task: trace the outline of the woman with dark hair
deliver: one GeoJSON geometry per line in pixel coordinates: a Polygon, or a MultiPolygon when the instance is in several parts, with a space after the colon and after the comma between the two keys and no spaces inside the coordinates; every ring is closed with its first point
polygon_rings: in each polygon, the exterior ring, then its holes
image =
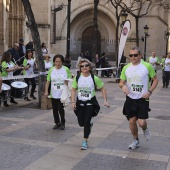
{"type": "Polygon", "coordinates": [[[53,128],[54,129],[59,129],[64,130],[65,128],[65,114],[63,102],[62,104],[60,100],[64,84],[68,84],[67,78],[71,78],[71,74],[69,69],[67,67],[63,66],[64,58],[62,55],[58,54],[56,55],[55,55],[53,59],[54,65],[55,66],[51,68],[48,73],[46,85],[45,90],[44,96],[48,96],[48,88],[51,81],[51,93],[50,93],[52,105],[55,125],[53,128]]]}
{"type": "MultiPolygon", "coordinates": [[[[3,53],[1,61],[2,73],[2,77],[14,76],[13,75],[13,71],[14,73],[17,69],[18,70],[23,68],[19,66],[14,64],[11,60],[11,55],[9,51],[7,51],[3,53]]],[[[10,86],[11,85],[11,81],[9,80],[3,80],[3,84],[4,83],[10,86]]],[[[15,104],[19,104],[13,99],[15,98],[11,97],[10,102],[15,104]]],[[[9,107],[9,104],[8,106],[7,101],[4,101],[4,105],[5,107],[9,107]]]]}
{"type": "MultiPolygon", "coordinates": [[[[26,52],[26,54],[25,58],[23,62],[24,69],[23,74],[24,75],[30,76],[30,75],[34,74],[34,70],[35,60],[33,57],[33,54],[32,50],[28,49],[26,52]]],[[[35,90],[36,86],[36,84],[35,77],[31,78],[24,78],[25,82],[28,86],[28,91],[29,89],[29,82],[31,82],[32,87],[30,97],[34,99],[36,99],[36,97],[34,95],[35,90]]],[[[25,97],[25,100],[29,101],[31,100],[27,97],[25,97]]]]}
{"type": "Polygon", "coordinates": [[[44,56],[46,55],[44,54],[48,54],[48,50],[45,43],[43,42],[41,46],[42,50],[43,57],[44,56]]]}

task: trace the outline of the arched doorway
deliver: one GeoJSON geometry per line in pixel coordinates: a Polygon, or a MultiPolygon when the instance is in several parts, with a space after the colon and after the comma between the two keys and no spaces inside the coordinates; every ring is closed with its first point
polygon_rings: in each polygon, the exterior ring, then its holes
{"type": "MultiPolygon", "coordinates": [[[[86,53],[84,52],[89,51],[89,53],[92,57],[93,50],[94,34],[94,28],[95,27],[91,26],[89,27],[83,32],[82,37],[81,52],[86,53]]],[[[97,49],[96,51],[99,55],[101,52],[101,35],[99,31],[97,31],[97,49]]]]}

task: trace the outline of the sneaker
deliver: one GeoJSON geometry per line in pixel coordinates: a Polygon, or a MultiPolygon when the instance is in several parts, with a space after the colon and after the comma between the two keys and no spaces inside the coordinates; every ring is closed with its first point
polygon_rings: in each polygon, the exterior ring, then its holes
{"type": "Polygon", "coordinates": [[[87,150],[88,146],[88,142],[84,140],[83,140],[81,148],[81,150],[87,150]]]}
{"type": "Polygon", "coordinates": [[[17,104],[19,103],[17,102],[13,99],[12,100],[11,98],[10,103],[17,104]]]}
{"type": "Polygon", "coordinates": [[[61,123],[60,130],[64,130],[65,128],[65,123],[61,123]]]}
{"type": "Polygon", "coordinates": [[[57,124],[53,127],[54,131],[55,129],[59,129],[61,125],[59,122],[58,124],[57,124]]]}
{"type": "Polygon", "coordinates": [[[30,98],[36,99],[37,98],[33,95],[30,95],[30,98]]]}
{"type": "Polygon", "coordinates": [[[150,140],[151,136],[149,129],[148,128],[145,130],[143,130],[144,135],[147,141],[150,140]]]}
{"type": "Polygon", "coordinates": [[[139,147],[140,145],[139,146],[139,141],[135,139],[129,146],[129,149],[135,149],[139,147]]]}
{"type": "Polygon", "coordinates": [[[90,130],[89,135],[90,135],[92,130],[93,124],[93,122],[89,123],[92,124],[90,126],[90,130]]]}

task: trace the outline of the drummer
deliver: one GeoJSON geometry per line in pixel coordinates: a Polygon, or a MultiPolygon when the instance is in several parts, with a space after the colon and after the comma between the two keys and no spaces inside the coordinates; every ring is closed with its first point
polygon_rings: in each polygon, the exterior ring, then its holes
{"type": "MultiPolygon", "coordinates": [[[[23,69],[21,68],[23,67],[14,64],[11,60],[11,55],[9,51],[7,51],[3,53],[1,61],[2,73],[2,77],[14,76],[13,75],[13,73],[17,70],[23,69]]],[[[11,81],[9,80],[3,80],[3,84],[4,83],[10,86],[11,85],[11,81]]],[[[11,97],[10,100],[11,103],[18,104],[14,99],[15,98],[11,97]]],[[[5,107],[9,107],[8,103],[6,102],[8,101],[4,101],[4,105],[5,107]]]]}
{"type": "MultiPolygon", "coordinates": [[[[24,69],[23,74],[23,75],[27,75],[28,77],[32,75],[33,73],[34,75],[34,68],[35,62],[35,58],[33,58],[33,51],[30,49],[29,48],[26,52],[25,58],[23,62],[24,69]]],[[[29,89],[29,82],[31,82],[31,86],[32,85],[30,97],[34,99],[36,99],[36,97],[34,95],[35,90],[36,86],[36,84],[35,77],[31,78],[24,78],[25,82],[28,86],[28,91],[29,89]]],[[[26,96],[25,100],[29,101],[31,100],[27,97],[26,96]]]]}

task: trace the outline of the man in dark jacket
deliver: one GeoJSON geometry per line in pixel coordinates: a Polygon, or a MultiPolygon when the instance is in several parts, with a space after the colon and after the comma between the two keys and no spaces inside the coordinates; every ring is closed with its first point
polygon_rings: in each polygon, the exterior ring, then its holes
{"type": "Polygon", "coordinates": [[[19,54],[21,57],[25,56],[26,50],[25,46],[24,45],[24,41],[25,40],[21,39],[19,41],[19,47],[18,52],[19,50],[19,54]]]}
{"type": "Polygon", "coordinates": [[[20,56],[20,60],[22,64],[23,63],[26,52],[26,49],[24,45],[24,41],[25,40],[21,39],[19,41],[19,47],[18,51],[20,56]]]}
{"type": "MultiPolygon", "coordinates": [[[[21,66],[23,64],[21,56],[19,54],[19,50],[18,52],[19,46],[18,42],[17,44],[16,42],[13,47],[14,48],[12,48],[8,50],[10,53],[12,57],[11,59],[13,63],[19,65],[17,66],[21,66]]],[[[15,76],[20,74],[21,72],[21,70],[17,70],[12,74],[15,76]]]]}

